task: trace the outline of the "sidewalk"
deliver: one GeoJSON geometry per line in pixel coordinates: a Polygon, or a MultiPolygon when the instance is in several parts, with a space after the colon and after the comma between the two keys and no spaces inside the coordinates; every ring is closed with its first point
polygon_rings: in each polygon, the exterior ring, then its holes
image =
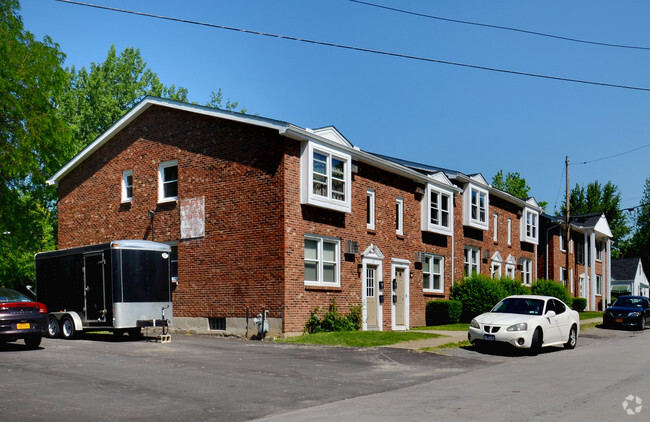
{"type": "MultiPolygon", "coordinates": [[[[454,331],[432,330],[410,330],[411,332],[432,333],[441,335],[441,337],[398,343],[384,347],[388,347],[415,350],[430,347],[436,347],[444,344],[461,342],[467,340],[467,331],[454,331]]],[[[602,318],[593,318],[591,319],[581,320],[580,324],[602,323],[602,318]]]]}

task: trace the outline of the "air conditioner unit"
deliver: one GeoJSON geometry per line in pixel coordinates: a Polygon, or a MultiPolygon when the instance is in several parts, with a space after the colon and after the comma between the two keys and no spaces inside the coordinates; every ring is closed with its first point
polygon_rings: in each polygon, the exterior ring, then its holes
{"type": "Polygon", "coordinates": [[[416,251],[415,254],[415,262],[420,263],[424,262],[425,260],[425,253],[420,251],[416,251]]]}
{"type": "Polygon", "coordinates": [[[359,253],[359,246],[358,242],[349,240],[347,240],[344,244],[344,253],[349,254],[355,254],[359,253]]]}
{"type": "Polygon", "coordinates": [[[481,252],[483,252],[483,259],[485,259],[486,260],[490,258],[490,251],[485,249],[481,252]]]}

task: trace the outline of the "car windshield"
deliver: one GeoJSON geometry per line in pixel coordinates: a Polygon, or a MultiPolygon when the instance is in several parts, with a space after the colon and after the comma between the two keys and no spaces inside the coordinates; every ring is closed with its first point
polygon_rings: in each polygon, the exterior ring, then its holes
{"type": "Polygon", "coordinates": [[[627,297],[620,297],[614,302],[613,306],[628,307],[635,307],[642,308],[643,306],[643,302],[641,298],[627,297]]]}
{"type": "Polygon", "coordinates": [[[11,289],[0,288],[0,303],[15,302],[32,302],[32,300],[23,294],[11,289]]]}
{"type": "Polygon", "coordinates": [[[531,315],[542,315],[544,307],[544,301],[539,299],[525,298],[506,298],[495,306],[492,310],[492,312],[501,313],[509,313],[531,315]]]}

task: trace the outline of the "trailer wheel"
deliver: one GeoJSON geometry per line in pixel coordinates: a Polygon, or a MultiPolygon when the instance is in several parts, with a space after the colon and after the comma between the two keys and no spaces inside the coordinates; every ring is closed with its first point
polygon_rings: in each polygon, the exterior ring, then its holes
{"type": "Polygon", "coordinates": [[[59,322],[56,317],[55,317],[51,315],[48,319],[48,333],[47,333],[50,338],[55,338],[59,336],[60,332],[60,327],[59,322]]]}
{"type": "Polygon", "coordinates": [[[74,336],[75,332],[74,323],[70,316],[66,316],[62,318],[61,323],[61,334],[64,339],[72,339],[74,336]]]}
{"type": "Polygon", "coordinates": [[[140,328],[133,328],[135,329],[131,329],[127,330],[128,335],[130,338],[139,339],[143,337],[142,329],[140,328]]]}

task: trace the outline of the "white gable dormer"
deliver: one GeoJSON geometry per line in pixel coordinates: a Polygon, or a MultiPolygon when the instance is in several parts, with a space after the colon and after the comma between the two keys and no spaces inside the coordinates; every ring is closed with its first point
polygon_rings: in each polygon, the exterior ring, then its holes
{"type": "Polygon", "coordinates": [[[522,213],[522,217],[520,220],[520,241],[537,245],[539,241],[539,212],[537,211],[540,207],[536,200],[532,197],[525,201],[528,205],[523,208],[522,213]]]}
{"type": "Polygon", "coordinates": [[[333,126],[329,126],[325,127],[311,130],[312,133],[319,136],[347,147],[353,148],[353,145],[333,126]]]}
{"type": "Polygon", "coordinates": [[[439,172],[428,175],[431,182],[427,184],[421,204],[421,227],[423,231],[433,232],[444,235],[451,235],[453,232],[453,202],[454,186],[443,172],[439,172]]]}
{"type": "Polygon", "coordinates": [[[479,173],[470,177],[470,181],[466,185],[463,197],[463,225],[486,231],[489,229],[489,185],[483,176],[479,173]]]}

